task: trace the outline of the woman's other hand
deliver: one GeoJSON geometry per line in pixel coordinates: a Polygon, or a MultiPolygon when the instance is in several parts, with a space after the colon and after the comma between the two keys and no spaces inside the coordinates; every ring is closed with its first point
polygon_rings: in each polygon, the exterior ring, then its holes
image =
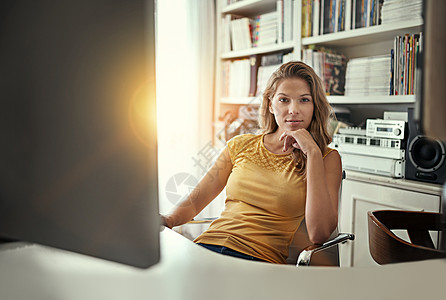
{"type": "Polygon", "coordinates": [[[160,215],[161,220],[161,224],[171,229],[172,228],[174,223],[171,217],[170,216],[160,215]]]}

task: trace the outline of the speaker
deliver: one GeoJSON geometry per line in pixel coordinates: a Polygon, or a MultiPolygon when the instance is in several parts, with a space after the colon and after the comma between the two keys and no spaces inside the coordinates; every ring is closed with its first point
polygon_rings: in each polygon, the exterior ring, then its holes
{"type": "Polygon", "coordinates": [[[406,147],[406,154],[405,177],[407,179],[440,184],[446,183],[446,168],[445,155],[446,143],[442,141],[423,135],[414,119],[413,113],[413,109],[408,109],[408,133],[406,147]]]}

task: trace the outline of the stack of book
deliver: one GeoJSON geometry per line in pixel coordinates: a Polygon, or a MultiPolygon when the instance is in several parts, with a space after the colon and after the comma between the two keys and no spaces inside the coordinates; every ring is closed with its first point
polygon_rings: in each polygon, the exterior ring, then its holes
{"type": "Polygon", "coordinates": [[[255,21],[255,25],[253,35],[253,46],[255,47],[267,45],[276,43],[278,39],[278,12],[272,12],[256,16],[255,21]]]}
{"type": "Polygon", "coordinates": [[[357,96],[380,95],[389,95],[389,92],[391,84],[391,55],[382,55],[380,56],[376,56],[350,59],[347,65],[345,91],[345,96],[357,96]]]}
{"type": "Polygon", "coordinates": [[[316,73],[321,79],[325,86],[325,91],[327,95],[344,95],[345,79],[346,59],[344,55],[338,54],[329,49],[323,48],[314,49],[312,48],[308,48],[303,51],[303,61],[312,67],[316,73]]]}
{"type": "Polygon", "coordinates": [[[250,71],[251,73],[250,60],[248,59],[239,59],[241,60],[228,61],[224,61],[222,69],[222,97],[246,97],[249,95],[250,87],[250,71]]]}
{"type": "Polygon", "coordinates": [[[385,0],[382,9],[382,23],[385,24],[395,22],[410,20],[422,20],[422,12],[423,0],[385,0]]]}
{"type": "Polygon", "coordinates": [[[251,37],[252,20],[245,17],[243,18],[232,19],[230,22],[232,49],[236,51],[251,48],[252,46],[252,35],[251,37]]]}
{"type": "Polygon", "coordinates": [[[394,47],[391,52],[392,64],[391,75],[392,73],[392,78],[390,94],[393,95],[414,95],[417,91],[417,67],[419,54],[423,47],[423,33],[417,34],[407,34],[403,36],[397,36],[394,40],[394,47]]]}

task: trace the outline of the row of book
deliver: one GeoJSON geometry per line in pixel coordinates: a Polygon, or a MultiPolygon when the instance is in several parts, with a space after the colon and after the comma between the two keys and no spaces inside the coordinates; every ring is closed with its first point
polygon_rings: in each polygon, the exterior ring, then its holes
{"type": "Polygon", "coordinates": [[[228,60],[223,62],[222,73],[222,97],[251,97],[258,96],[262,94],[271,75],[282,64],[292,60],[293,54],[292,52],[285,54],[281,53],[264,55],[253,55],[248,58],[235,60],[228,60]]]}
{"type": "Polygon", "coordinates": [[[342,31],[346,30],[346,28],[350,28],[351,14],[351,0],[302,0],[302,20],[301,33],[302,37],[317,36],[321,34],[324,34],[342,31]]]}
{"type": "Polygon", "coordinates": [[[353,0],[352,5],[352,27],[353,29],[378,25],[382,23],[381,12],[383,4],[388,0],[353,0]]]}
{"type": "Polygon", "coordinates": [[[222,37],[221,35],[222,47],[222,52],[236,51],[246,49],[290,41],[293,40],[293,14],[295,1],[291,0],[276,0],[276,10],[250,18],[227,14],[221,19],[222,37]]]}
{"type": "Polygon", "coordinates": [[[422,4],[423,0],[302,0],[302,22],[301,33],[302,37],[316,36],[331,33],[389,23],[418,19],[422,20],[422,4]]]}
{"type": "Polygon", "coordinates": [[[316,36],[320,35],[348,30],[352,28],[352,16],[354,18],[356,6],[356,0],[302,0],[302,31],[301,33],[302,37],[316,36]]]}
{"type": "Polygon", "coordinates": [[[347,59],[344,55],[335,53],[333,50],[325,48],[308,48],[303,50],[302,56],[302,60],[313,68],[318,76],[320,77],[323,82],[325,87],[325,91],[327,95],[344,95],[345,87],[345,75],[347,59]]]}
{"type": "Polygon", "coordinates": [[[394,47],[391,51],[391,58],[392,62],[391,69],[391,73],[392,79],[390,89],[390,95],[414,95],[417,91],[417,65],[419,62],[419,55],[423,47],[423,33],[421,32],[418,34],[407,34],[395,37],[394,42],[394,47]]]}

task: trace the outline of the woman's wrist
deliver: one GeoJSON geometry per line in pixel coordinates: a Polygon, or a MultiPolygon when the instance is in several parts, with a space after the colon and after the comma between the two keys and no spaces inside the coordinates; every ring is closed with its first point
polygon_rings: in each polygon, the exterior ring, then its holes
{"type": "Polygon", "coordinates": [[[320,147],[314,147],[307,151],[306,155],[308,159],[320,157],[322,158],[322,153],[320,149],[318,148],[320,147]]]}

